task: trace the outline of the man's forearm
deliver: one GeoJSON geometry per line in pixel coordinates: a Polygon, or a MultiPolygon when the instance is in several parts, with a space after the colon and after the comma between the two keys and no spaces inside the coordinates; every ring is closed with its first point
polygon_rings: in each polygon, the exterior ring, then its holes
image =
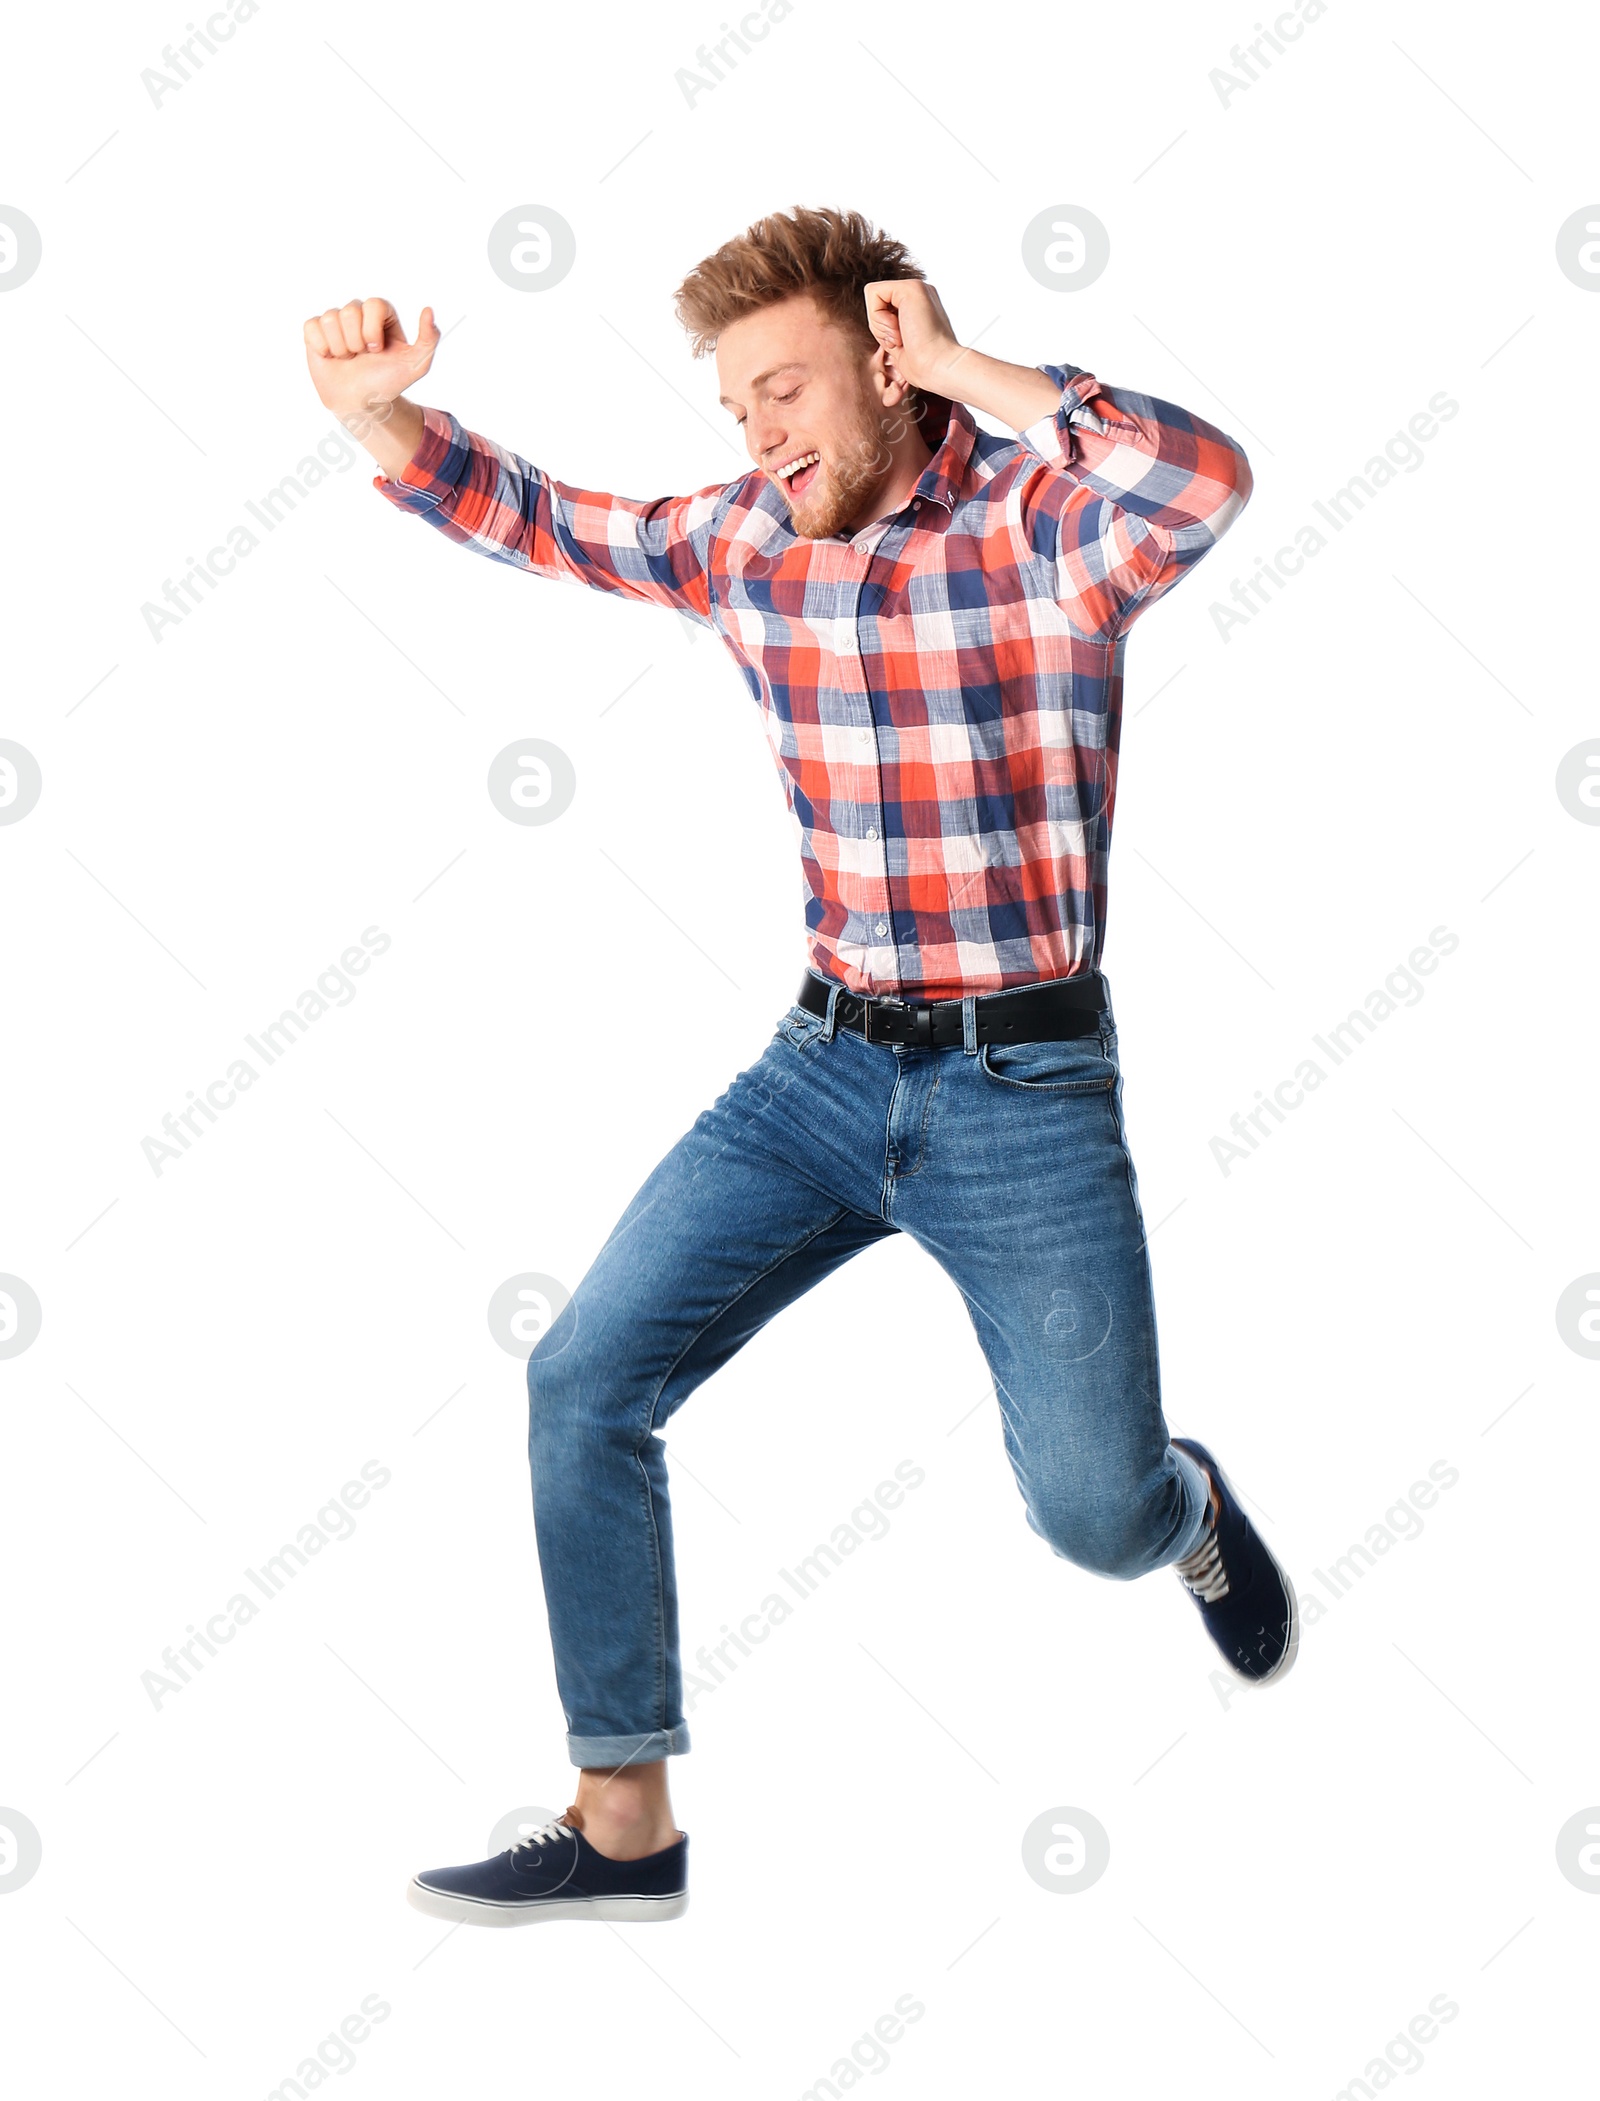
{"type": "Polygon", "coordinates": [[[1060,389],[1038,368],[1010,363],[964,347],[954,352],[941,368],[941,382],[937,390],[1020,431],[1052,413],[1061,399],[1060,389]]]}
{"type": "Polygon", "coordinates": [[[369,453],[387,478],[398,481],[404,468],[416,454],[424,433],[423,409],[401,395],[387,405],[386,410],[356,412],[344,419],[348,431],[369,453]]]}

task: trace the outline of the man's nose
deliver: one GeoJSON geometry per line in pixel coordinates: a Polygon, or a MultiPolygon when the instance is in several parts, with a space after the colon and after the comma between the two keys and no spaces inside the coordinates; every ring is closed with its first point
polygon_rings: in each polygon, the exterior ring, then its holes
{"type": "Polygon", "coordinates": [[[751,452],[754,458],[764,464],[778,464],[778,448],[782,445],[784,434],[783,426],[773,419],[769,418],[759,420],[752,418],[749,423],[751,452]]]}

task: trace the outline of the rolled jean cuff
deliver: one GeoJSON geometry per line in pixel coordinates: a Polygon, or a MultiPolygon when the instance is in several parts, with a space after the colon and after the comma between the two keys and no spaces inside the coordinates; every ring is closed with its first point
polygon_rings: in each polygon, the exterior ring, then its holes
{"type": "Polygon", "coordinates": [[[567,1738],[570,1760],[577,1767],[609,1767],[657,1761],[669,1756],[687,1753],[691,1746],[687,1724],[681,1724],[674,1728],[631,1735],[597,1736],[578,1736],[569,1733],[567,1738]]]}
{"type": "Polygon", "coordinates": [[[1177,1447],[1172,1447],[1172,1456],[1179,1473],[1190,1481],[1196,1503],[1196,1513],[1192,1521],[1187,1538],[1176,1543],[1163,1567],[1193,1552],[1200,1544],[1205,1532],[1205,1523],[1210,1497],[1210,1485],[1198,1464],[1177,1447]]]}

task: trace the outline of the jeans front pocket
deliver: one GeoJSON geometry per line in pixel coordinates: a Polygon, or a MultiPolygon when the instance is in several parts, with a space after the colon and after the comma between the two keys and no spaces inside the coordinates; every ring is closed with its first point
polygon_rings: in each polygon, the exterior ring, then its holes
{"type": "Polygon", "coordinates": [[[983,1045],[979,1052],[979,1067],[991,1081],[1026,1092],[1062,1094],[1090,1094],[1114,1089],[1119,1075],[1114,1038],[1097,1033],[1078,1038],[983,1045]]]}

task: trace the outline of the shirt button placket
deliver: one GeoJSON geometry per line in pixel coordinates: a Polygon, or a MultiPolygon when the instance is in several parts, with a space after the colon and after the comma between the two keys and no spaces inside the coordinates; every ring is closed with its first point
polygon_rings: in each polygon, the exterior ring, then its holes
{"type": "MultiPolygon", "coordinates": [[[[867,718],[856,727],[854,738],[860,768],[871,767],[874,775],[872,803],[881,803],[881,782],[875,745],[870,686],[865,671],[859,636],[861,594],[871,560],[870,552],[859,551],[852,545],[846,557],[846,573],[839,582],[835,628],[841,689],[867,718]]],[[[856,903],[863,914],[874,913],[870,922],[877,940],[887,940],[891,930],[887,912],[887,860],[880,852],[878,877],[875,885],[863,876],[863,894],[856,903]],[[868,888],[876,888],[879,899],[875,905],[868,888]]],[[[879,826],[873,823],[865,835],[874,842],[879,841],[879,826]]],[[[857,799],[863,803],[869,799],[863,794],[857,799]]]]}

